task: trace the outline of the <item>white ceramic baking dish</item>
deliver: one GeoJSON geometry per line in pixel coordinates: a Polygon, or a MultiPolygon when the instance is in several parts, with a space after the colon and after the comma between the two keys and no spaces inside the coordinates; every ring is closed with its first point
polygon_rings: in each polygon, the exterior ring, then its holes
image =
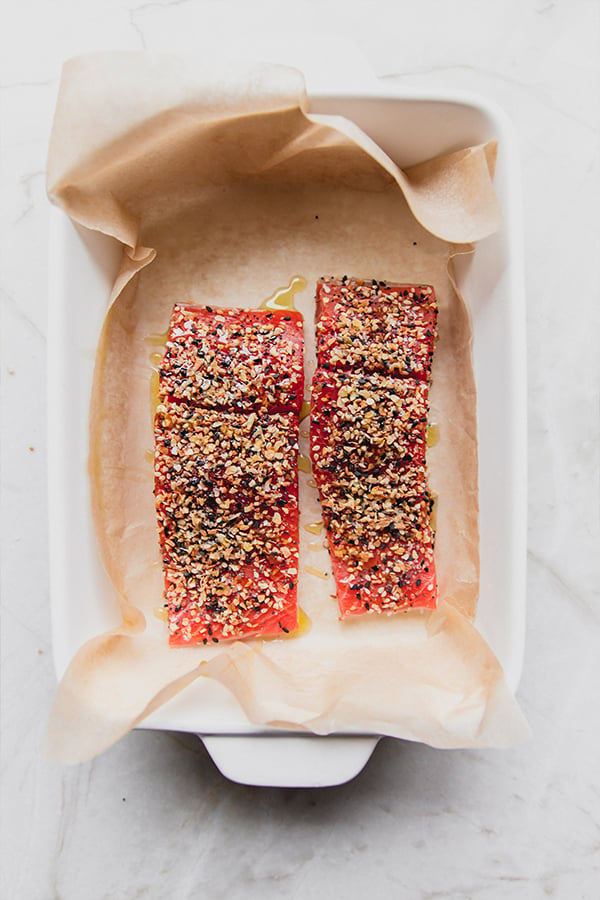
{"type": "MultiPolygon", "coordinates": [[[[478,391],[481,533],[481,591],[476,624],[501,661],[510,687],[516,690],[522,666],[525,610],[526,475],[526,395],[525,320],[520,183],[515,135],[503,111],[477,96],[418,93],[375,83],[360,93],[310,94],[311,112],[345,115],[366,132],[402,167],[463,147],[497,138],[500,147],[495,182],[503,213],[502,231],[480,243],[473,257],[458,259],[458,281],[469,308],[474,330],[474,365],[478,391]]],[[[118,619],[112,592],[100,560],[91,521],[87,470],[88,414],[95,350],[120,252],[114,241],[74,226],[61,212],[53,208],[50,223],[49,360],[49,497],[52,624],[55,667],[59,679],[77,648],[87,639],[115,625],[118,619]]],[[[233,698],[218,684],[200,679],[144,722],[146,728],[184,731],[199,734],[220,770],[233,780],[248,784],[287,786],[323,786],[346,782],[363,768],[377,743],[378,735],[337,735],[325,737],[260,730],[249,724],[233,698]]]]}

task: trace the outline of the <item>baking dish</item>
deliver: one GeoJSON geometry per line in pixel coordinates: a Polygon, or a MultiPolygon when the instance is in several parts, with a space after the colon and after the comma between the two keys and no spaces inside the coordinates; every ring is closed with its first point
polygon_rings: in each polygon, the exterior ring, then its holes
{"type": "MultiPolygon", "coordinates": [[[[497,139],[499,151],[495,182],[503,214],[503,229],[480,243],[474,255],[456,260],[456,275],[472,317],[474,366],[478,392],[481,557],[481,591],[476,624],[500,660],[511,690],[517,687],[522,664],[525,605],[526,438],[525,329],[519,171],[514,132],[502,111],[483,99],[455,94],[425,94],[376,83],[361,92],[310,93],[311,112],[342,115],[354,121],[402,167],[460,148],[497,139]]],[[[50,239],[49,357],[49,495],[52,625],[55,666],[59,678],[78,647],[87,639],[118,624],[120,616],[98,553],[91,519],[87,467],[88,445],[88,411],[96,346],[121,250],[113,240],[73,225],[61,212],[52,208],[50,239]]],[[[325,737],[255,728],[245,718],[233,697],[216,682],[199,679],[144,721],[144,727],[198,733],[218,766],[229,779],[251,784],[287,786],[321,786],[343,783],[360,771],[373,751],[379,735],[344,734],[325,737]]]]}

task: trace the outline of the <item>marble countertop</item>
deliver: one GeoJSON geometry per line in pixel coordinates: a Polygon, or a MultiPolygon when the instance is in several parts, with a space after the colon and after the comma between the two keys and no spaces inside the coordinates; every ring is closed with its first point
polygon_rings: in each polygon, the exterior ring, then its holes
{"type": "Polygon", "coordinates": [[[289,8],[275,0],[200,2],[186,0],[31,3],[14,5],[0,37],[0,94],[3,202],[0,206],[2,582],[2,867],[0,894],[8,900],[110,900],[211,898],[442,898],[597,898],[600,881],[599,555],[599,229],[598,220],[599,3],[588,0],[508,0],[500,5],[472,2],[298,2],[289,8]],[[48,587],[45,396],[48,202],[45,193],[45,158],[61,64],[68,56],[95,49],[202,51],[204,43],[254,47],[260,55],[295,63],[317,30],[322,53],[329,35],[359,45],[376,75],[411,88],[472,90],[501,104],[517,127],[522,161],[528,337],[529,489],[527,638],[524,668],[518,697],[534,733],[529,744],[507,751],[442,751],[385,738],[363,772],[347,785],[319,790],[259,789],[229,783],[215,768],[200,742],[193,736],[136,730],[95,760],[76,767],[62,767],[43,756],[44,730],[54,690],[48,587]]]}

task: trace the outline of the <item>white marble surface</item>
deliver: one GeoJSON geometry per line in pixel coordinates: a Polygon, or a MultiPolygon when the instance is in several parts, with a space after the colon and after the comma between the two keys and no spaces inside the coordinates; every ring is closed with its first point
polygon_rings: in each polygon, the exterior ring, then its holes
{"type": "Polygon", "coordinates": [[[2,142],[1,265],[2,541],[2,897],[11,900],[107,900],[214,898],[471,898],[595,898],[600,895],[599,532],[599,238],[598,214],[599,4],[588,0],[509,0],[502,2],[365,2],[255,0],[251,2],[24,0],[5,13],[0,35],[0,91],[2,142]],[[501,103],[518,128],[523,167],[529,359],[529,538],[527,647],[519,698],[534,731],[530,744],[511,751],[443,751],[383,740],[365,771],[352,784],[320,791],[245,788],[224,781],[194,737],[136,731],[93,762],[69,769],[50,762],[43,755],[43,732],[55,685],[51,656],[47,553],[44,394],[48,208],[43,181],[47,143],[61,61],[70,55],[94,49],[195,50],[233,39],[292,62],[314,30],[359,42],[378,75],[416,88],[454,87],[478,92],[501,103]],[[274,51],[272,33],[284,30],[291,36],[274,51]]]}

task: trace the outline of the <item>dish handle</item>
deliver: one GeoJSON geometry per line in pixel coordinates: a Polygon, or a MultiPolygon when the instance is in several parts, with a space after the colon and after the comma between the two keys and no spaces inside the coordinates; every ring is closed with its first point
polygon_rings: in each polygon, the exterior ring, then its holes
{"type": "Polygon", "coordinates": [[[269,787],[323,787],[339,785],[347,782],[359,774],[366,764],[379,740],[379,736],[332,736],[268,734],[238,735],[204,735],[198,734],[217,767],[225,777],[232,781],[247,785],[269,787]]]}

